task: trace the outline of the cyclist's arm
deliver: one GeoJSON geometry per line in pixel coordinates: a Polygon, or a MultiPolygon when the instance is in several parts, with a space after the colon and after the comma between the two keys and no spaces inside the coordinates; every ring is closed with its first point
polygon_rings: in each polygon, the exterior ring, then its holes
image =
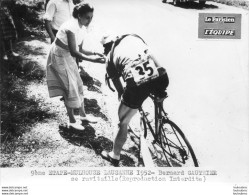
{"type": "Polygon", "coordinates": [[[112,79],[114,85],[118,93],[118,96],[120,100],[122,93],[123,95],[124,90],[123,86],[121,82],[120,77],[116,77],[112,79]]]}
{"type": "Polygon", "coordinates": [[[106,69],[108,76],[109,74],[109,78],[111,78],[114,85],[118,93],[118,96],[120,100],[121,94],[122,96],[124,90],[123,87],[123,86],[120,79],[120,75],[117,70],[113,62],[111,61],[110,60],[110,53],[107,58],[108,58],[106,66],[106,69]]]}

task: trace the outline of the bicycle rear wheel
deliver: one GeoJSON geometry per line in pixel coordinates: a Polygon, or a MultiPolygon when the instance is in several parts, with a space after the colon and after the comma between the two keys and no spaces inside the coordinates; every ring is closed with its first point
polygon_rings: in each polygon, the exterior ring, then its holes
{"type": "Polygon", "coordinates": [[[198,162],[192,147],[184,134],[181,130],[175,123],[168,119],[164,119],[162,122],[160,129],[160,133],[159,144],[161,148],[165,158],[169,165],[175,167],[198,167],[198,162]]]}

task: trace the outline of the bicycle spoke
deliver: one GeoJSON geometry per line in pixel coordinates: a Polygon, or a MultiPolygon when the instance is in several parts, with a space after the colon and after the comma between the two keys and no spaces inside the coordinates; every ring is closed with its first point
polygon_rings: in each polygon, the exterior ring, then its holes
{"type": "MultiPolygon", "coordinates": [[[[198,167],[198,162],[196,158],[193,150],[190,144],[181,130],[175,123],[168,119],[167,114],[164,110],[162,104],[158,105],[154,102],[155,104],[155,118],[153,122],[147,118],[148,114],[144,112],[142,108],[140,110],[141,117],[143,124],[142,122],[141,130],[145,130],[140,134],[145,136],[152,156],[154,158],[154,162],[157,161],[156,164],[159,166],[187,167],[198,167]],[[154,147],[149,147],[152,145],[154,147]]],[[[134,133],[133,131],[129,133],[134,133]]]]}
{"type": "Polygon", "coordinates": [[[168,120],[169,121],[164,121],[164,125],[162,126],[161,133],[161,142],[162,150],[167,158],[168,156],[172,162],[173,166],[198,166],[198,164],[192,149],[189,143],[179,128],[172,122],[168,120]]]}

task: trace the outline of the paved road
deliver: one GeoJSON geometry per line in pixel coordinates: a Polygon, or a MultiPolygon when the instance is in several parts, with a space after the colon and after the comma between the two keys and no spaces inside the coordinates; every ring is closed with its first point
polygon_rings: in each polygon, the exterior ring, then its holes
{"type": "Polygon", "coordinates": [[[124,1],[110,0],[101,1],[97,0],[92,0],[95,6],[95,14],[93,23],[96,31],[99,35],[106,31],[122,33],[131,32],[140,34],[154,50],[162,65],[167,69],[170,79],[170,85],[168,89],[169,98],[166,101],[166,107],[172,119],[184,130],[192,145],[200,162],[201,167],[207,167],[221,170],[220,176],[228,179],[230,175],[234,178],[242,178],[246,177],[244,172],[248,172],[249,157],[248,159],[249,128],[248,115],[249,117],[248,86],[248,49],[247,45],[248,41],[248,19],[244,14],[244,10],[210,2],[201,10],[195,3],[190,8],[179,7],[175,7],[171,4],[153,0],[128,0],[124,1]],[[212,12],[243,13],[242,20],[242,40],[223,40],[215,41],[198,39],[198,12],[212,12]]]}

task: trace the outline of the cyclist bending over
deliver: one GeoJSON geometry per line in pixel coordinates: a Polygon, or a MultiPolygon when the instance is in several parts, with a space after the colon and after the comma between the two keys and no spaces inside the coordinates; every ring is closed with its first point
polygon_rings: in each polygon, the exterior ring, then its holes
{"type": "Polygon", "coordinates": [[[144,101],[151,93],[160,98],[166,95],[165,91],[169,82],[166,70],[162,67],[159,64],[150,52],[148,47],[140,36],[133,34],[129,34],[119,37],[111,36],[111,35],[103,37],[102,42],[104,49],[104,53],[107,57],[107,63],[106,68],[108,77],[112,79],[114,85],[118,93],[118,96],[121,101],[118,111],[119,121],[119,128],[114,139],[113,148],[112,152],[102,151],[101,156],[110,162],[115,166],[118,166],[120,158],[120,154],[123,146],[127,138],[128,126],[131,119],[142,105],[144,101]],[[123,88],[120,78],[122,76],[126,84],[126,88],[123,88]]]}

